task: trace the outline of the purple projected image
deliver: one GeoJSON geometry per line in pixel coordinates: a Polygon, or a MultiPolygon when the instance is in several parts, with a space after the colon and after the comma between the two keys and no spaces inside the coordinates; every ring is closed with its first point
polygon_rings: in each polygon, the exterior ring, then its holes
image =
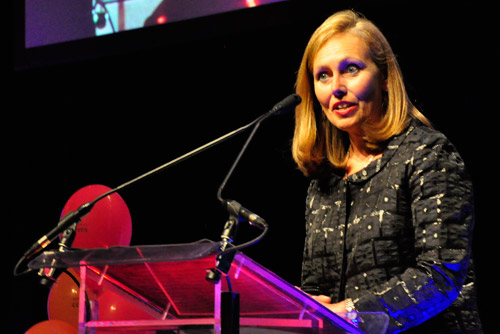
{"type": "Polygon", "coordinates": [[[71,41],[86,38],[110,34],[150,26],[175,22],[243,9],[255,7],[286,0],[133,0],[98,0],[76,1],[54,0],[25,0],[25,47],[29,48],[71,41]]]}

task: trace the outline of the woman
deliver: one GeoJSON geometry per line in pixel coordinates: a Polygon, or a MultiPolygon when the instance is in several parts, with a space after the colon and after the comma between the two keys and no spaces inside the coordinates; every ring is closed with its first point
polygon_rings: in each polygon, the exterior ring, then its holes
{"type": "Polygon", "coordinates": [[[365,312],[383,312],[389,316],[388,334],[403,331],[410,333],[482,333],[475,301],[474,275],[471,260],[471,241],[474,218],[472,186],[459,154],[445,136],[432,128],[428,120],[412,105],[407,96],[398,64],[386,39],[374,24],[352,11],[342,11],[328,18],[313,34],[306,48],[297,78],[296,91],[303,98],[296,110],[296,124],[293,145],[293,156],[299,167],[311,180],[306,201],[306,233],[301,288],[336,313],[353,315],[365,312]]]}

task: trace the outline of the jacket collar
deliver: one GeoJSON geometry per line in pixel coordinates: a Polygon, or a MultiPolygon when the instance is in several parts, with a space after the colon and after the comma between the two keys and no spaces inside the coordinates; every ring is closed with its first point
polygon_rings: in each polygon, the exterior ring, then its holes
{"type": "MultiPolygon", "coordinates": [[[[369,179],[375,175],[387,165],[403,142],[408,136],[420,123],[416,120],[412,120],[407,128],[401,133],[390,138],[385,148],[384,148],[382,157],[376,160],[366,167],[358,172],[351,175],[347,177],[347,181],[353,183],[358,183],[363,182],[369,179]]],[[[332,173],[329,184],[333,186],[344,177],[336,173],[332,173]]]]}

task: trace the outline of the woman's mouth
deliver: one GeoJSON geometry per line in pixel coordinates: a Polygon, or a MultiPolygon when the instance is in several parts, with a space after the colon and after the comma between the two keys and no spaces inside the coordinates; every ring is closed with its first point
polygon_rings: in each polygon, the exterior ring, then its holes
{"type": "Polygon", "coordinates": [[[332,111],[337,114],[341,116],[345,116],[350,114],[357,108],[357,104],[351,102],[342,101],[335,103],[332,108],[332,111]]]}

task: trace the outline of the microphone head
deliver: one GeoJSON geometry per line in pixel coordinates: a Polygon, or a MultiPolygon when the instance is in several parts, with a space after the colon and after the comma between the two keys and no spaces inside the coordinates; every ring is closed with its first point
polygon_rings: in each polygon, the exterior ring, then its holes
{"type": "Polygon", "coordinates": [[[281,101],[276,104],[271,110],[270,113],[277,115],[279,115],[289,111],[294,108],[299,104],[300,104],[302,100],[300,96],[296,94],[291,94],[281,101]]]}

